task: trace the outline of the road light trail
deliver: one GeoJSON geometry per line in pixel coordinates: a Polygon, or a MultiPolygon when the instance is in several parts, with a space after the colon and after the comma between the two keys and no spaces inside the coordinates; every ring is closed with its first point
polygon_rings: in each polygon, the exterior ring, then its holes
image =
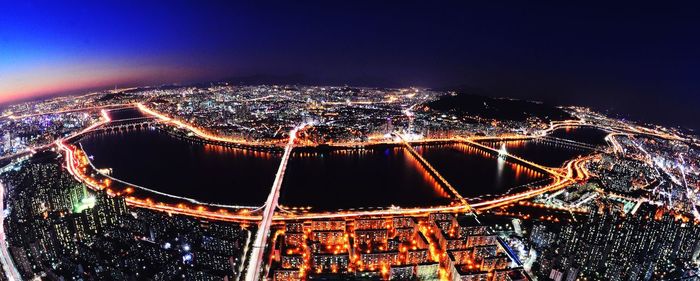
{"type": "MultiPolygon", "coordinates": [[[[17,281],[22,280],[20,275],[12,260],[8,251],[6,242],[5,238],[6,236],[4,230],[4,213],[0,213],[0,261],[2,264],[2,268],[4,272],[6,277],[11,281],[17,281]]],[[[5,193],[5,189],[1,181],[0,183],[0,211],[4,211],[4,203],[3,201],[5,193]]]]}
{"type": "MultiPolygon", "coordinates": [[[[16,158],[26,154],[33,154],[37,152],[48,148],[56,144],[55,142],[51,142],[46,144],[33,147],[29,147],[22,151],[17,153],[0,157],[0,161],[8,159],[16,158]]],[[[111,121],[106,114],[104,108],[101,112],[104,120],[99,121],[94,123],[88,127],[80,131],[66,137],[63,139],[70,139],[83,134],[94,129],[111,121]]]]}
{"type": "MultiPolygon", "coordinates": [[[[125,201],[127,205],[142,208],[165,212],[171,214],[180,214],[195,217],[215,220],[237,222],[260,221],[262,216],[254,215],[249,213],[243,214],[234,214],[226,212],[221,212],[209,211],[201,209],[193,209],[175,206],[171,206],[164,204],[155,203],[149,199],[144,200],[128,196],[126,196],[125,201]]],[[[93,190],[99,192],[105,190],[105,186],[101,185],[95,180],[81,172],[79,167],[76,163],[75,157],[75,153],[72,148],[65,144],[63,141],[60,140],[55,142],[59,150],[65,152],[66,164],[65,164],[68,171],[77,181],[85,184],[93,190]]],[[[107,188],[106,192],[110,197],[116,195],[107,188]]]]}
{"type": "MultiPolygon", "coordinates": [[[[117,182],[129,187],[140,189],[148,192],[154,194],[168,198],[184,201],[197,205],[202,206],[221,208],[234,209],[247,209],[251,211],[262,207],[258,206],[252,206],[230,205],[202,202],[188,197],[178,196],[163,192],[119,179],[114,177],[99,170],[90,159],[89,157],[86,157],[87,163],[92,170],[97,174],[114,182],[117,182]]],[[[83,154],[87,156],[87,152],[83,148],[82,144],[79,144],[77,150],[81,151],[83,154]]]]}
{"type": "Polygon", "coordinates": [[[277,206],[281,187],[287,164],[293,148],[297,132],[310,124],[304,123],[291,130],[289,134],[289,139],[284,151],[282,159],[273,183],[272,189],[265,204],[265,209],[263,213],[263,217],[256,234],[251,252],[251,259],[246,274],[246,281],[255,281],[260,280],[261,266],[262,265],[265,246],[275,210],[277,206]]]}
{"type": "MultiPolygon", "coordinates": [[[[366,216],[393,216],[400,215],[425,216],[433,212],[462,212],[467,209],[485,210],[526,199],[543,193],[560,189],[577,180],[584,179],[590,176],[578,164],[588,158],[580,158],[567,163],[565,176],[553,175],[553,182],[548,185],[522,193],[512,194],[495,199],[472,203],[467,206],[460,204],[453,206],[439,206],[423,208],[376,210],[330,213],[290,214],[274,214],[272,221],[311,219],[348,218],[366,216]],[[574,172],[578,175],[574,180],[574,172]]],[[[263,216],[250,213],[237,214],[193,209],[156,203],[147,199],[143,200],[127,196],[125,200],[128,205],[137,207],[150,209],[175,214],[179,214],[221,221],[246,222],[262,221],[263,216]]],[[[94,190],[103,190],[104,188],[95,181],[84,175],[76,165],[74,153],[71,148],[61,142],[57,142],[58,148],[66,153],[66,166],[69,172],[74,175],[77,180],[86,184],[94,190]]],[[[108,194],[113,195],[109,190],[106,190],[108,194]]]]}
{"type": "Polygon", "coordinates": [[[127,108],[131,106],[130,104],[111,104],[109,105],[97,106],[81,108],[73,109],[62,110],[50,112],[42,112],[16,116],[14,115],[8,115],[7,118],[14,120],[16,120],[31,117],[47,115],[56,114],[70,113],[79,112],[84,112],[92,110],[101,109],[118,109],[127,108]]]}
{"type": "MultiPolygon", "coordinates": [[[[525,199],[549,191],[557,190],[577,180],[588,178],[587,171],[578,165],[585,159],[577,159],[567,164],[564,172],[547,167],[543,167],[522,158],[524,163],[531,164],[553,175],[554,181],[547,186],[521,193],[509,195],[495,199],[468,204],[459,204],[455,206],[438,206],[426,208],[400,209],[345,212],[330,214],[319,213],[313,214],[275,214],[268,209],[269,204],[264,204],[266,216],[258,215],[247,212],[235,213],[210,211],[205,209],[195,209],[169,205],[127,196],[125,200],[128,205],[176,214],[181,214],[196,217],[224,221],[253,222],[266,220],[277,221],[316,218],[343,218],[363,216],[410,215],[425,215],[430,212],[451,212],[469,210],[473,208],[479,210],[484,210],[525,199]],[[575,172],[577,177],[573,178],[575,172]]],[[[66,152],[66,165],[69,171],[77,180],[86,184],[95,190],[101,190],[105,188],[79,170],[76,162],[73,149],[65,144],[63,140],[69,140],[77,136],[88,132],[99,126],[111,121],[105,111],[103,111],[103,120],[94,124],[80,132],[55,142],[59,149],[66,152]]],[[[467,142],[487,150],[494,149],[474,142],[474,139],[456,138],[446,139],[425,139],[420,142],[452,142],[456,141],[467,142]]],[[[296,136],[292,134],[287,146],[293,145],[293,141],[296,136]]],[[[281,186],[281,176],[275,181],[275,185],[281,186]]],[[[305,124],[294,129],[298,131],[309,123],[305,124]]],[[[271,191],[271,195],[279,196],[279,186],[275,195],[271,191]]],[[[172,120],[168,117],[162,116],[161,119],[172,120]]],[[[108,189],[107,194],[116,195],[108,189]]],[[[284,162],[285,166],[280,168],[285,169],[287,157],[284,162]]],[[[273,206],[277,206],[276,198],[273,206]]],[[[189,129],[190,125],[184,127],[189,129]]],[[[167,122],[177,125],[177,123],[167,122]]]]}
{"type": "Polygon", "coordinates": [[[231,143],[249,145],[267,145],[275,143],[273,142],[251,142],[241,138],[236,138],[225,136],[221,136],[210,133],[193,125],[187,123],[178,119],[172,118],[156,111],[152,109],[141,103],[135,103],[136,107],[143,112],[150,115],[155,117],[166,123],[169,123],[176,126],[180,128],[184,128],[188,130],[199,137],[207,140],[220,142],[227,143],[231,143]]]}

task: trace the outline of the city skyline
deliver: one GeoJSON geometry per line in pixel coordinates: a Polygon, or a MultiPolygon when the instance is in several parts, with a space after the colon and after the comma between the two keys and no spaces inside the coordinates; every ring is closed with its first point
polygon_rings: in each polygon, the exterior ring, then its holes
{"type": "Polygon", "coordinates": [[[698,71],[697,37],[692,34],[699,24],[694,16],[698,6],[666,6],[611,4],[566,5],[514,4],[493,4],[401,2],[320,3],[316,2],[247,4],[214,2],[206,3],[180,2],[166,5],[156,2],[55,3],[38,1],[2,2],[2,9],[14,11],[0,20],[0,103],[66,92],[79,93],[88,88],[104,89],[177,83],[186,84],[256,77],[267,83],[297,83],[315,85],[342,85],[388,87],[415,86],[442,89],[464,89],[482,94],[544,101],[554,105],[584,105],[632,119],[698,129],[691,106],[698,103],[698,83],[694,76],[698,71]]]}
{"type": "Polygon", "coordinates": [[[700,248],[700,215],[697,211],[700,186],[698,138],[677,129],[613,118],[582,106],[556,107],[540,103],[417,88],[384,89],[347,87],[272,85],[239,86],[221,82],[207,85],[123,89],[14,104],[1,112],[0,193],[4,193],[0,249],[0,260],[7,279],[60,278],[110,279],[296,281],[318,279],[527,281],[538,280],[672,280],[697,277],[700,248]]]}
{"type": "Polygon", "coordinates": [[[696,116],[700,88],[699,7],[696,3],[543,3],[305,0],[291,2],[195,1],[51,1],[0,1],[0,281],[42,280],[247,281],[361,280],[464,281],[659,281],[700,280],[700,147],[700,120],[696,116]]]}

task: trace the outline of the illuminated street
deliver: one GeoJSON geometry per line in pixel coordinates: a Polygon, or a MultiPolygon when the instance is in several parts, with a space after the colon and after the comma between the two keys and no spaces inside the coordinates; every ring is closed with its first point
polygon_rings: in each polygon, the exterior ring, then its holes
{"type": "MultiPolygon", "coordinates": [[[[606,159],[600,155],[628,155],[636,148],[643,154],[635,158],[655,167],[673,183],[682,185],[685,195],[691,197],[695,194],[687,186],[689,173],[683,171],[679,174],[655,160],[650,151],[629,140],[637,135],[663,137],[673,141],[684,138],[627,125],[592,123],[585,118],[550,122],[529,134],[475,135],[461,134],[425,136],[388,127],[389,132],[361,141],[356,140],[324,143],[322,148],[343,152],[337,157],[358,157],[377,147],[392,147],[406,150],[406,156],[427,181],[435,184],[436,192],[450,199],[450,203],[422,207],[396,206],[371,208],[353,207],[335,211],[299,206],[281,206],[279,202],[288,162],[295,150],[299,157],[324,158],[324,152],[314,152],[320,145],[315,136],[324,125],[322,120],[308,121],[291,128],[284,143],[280,138],[251,140],[244,137],[225,136],[164,114],[140,102],[121,105],[93,107],[98,117],[85,127],[51,143],[34,149],[31,155],[56,148],[64,155],[63,164],[72,177],[96,192],[123,199],[125,204],[130,207],[208,220],[255,226],[247,246],[245,264],[241,264],[239,274],[245,274],[245,280],[259,280],[267,278],[293,279],[306,276],[312,269],[316,275],[324,272],[339,273],[339,267],[316,267],[307,258],[294,273],[285,268],[277,269],[283,261],[279,255],[273,254],[278,246],[274,240],[285,236],[280,228],[301,222],[310,223],[342,221],[348,223],[369,220],[391,221],[400,218],[411,218],[423,226],[417,228],[426,238],[430,258],[424,261],[439,263],[435,273],[442,280],[454,274],[439,251],[450,251],[439,244],[433,234],[440,229],[427,227],[437,214],[452,214],[461,220],[472,216],[477,223],[482,216],[504,215],[527,219],[535,213],[546,213],[538,219],[555,222],[579,220],[601,196],[629,203],[628,212],[633,215],[645,208],[645,204],[658,204],[670,198],[667,193],[659,192],[660,198],[625,196],[615,193],[606,194],[598,189],[571,203],[563,203],[552,199],[568,192],[567,187],[584,185],[601,171],[590,171],[591,167],[596,168],[606,159]],[[149,130],[167,134],[166,138],[177,137],[195,145],[204,145],[207,151],[212,151],[212,147],[229,147],[240,153],[251,153],[251,157],[261,157],[267,153],[280,153],[279,163],[266,200],[259,205],[245,206],[205,202],[128,182],[112,175],[112,170],[95,167],[92,157],[83,150],[81,140],[92,135],[107,137],[132,130],[149,130]],[[439,169],[414,148],[423,145],[461,145],[479,157],[495,158],[499,165],[509,165],[515,170],[541,174],[543,178],[521,187],[514,187],[496,195],[464,197],[455,186],[444,177],[439,169]],[[587,155],[570,158],[560,167],[545,166],[511,153],[504,143],[498,148],[488,144],[503,142],[519,142],[540,141],[547,145],[589,151],[587,155]],[[554,132],[584,126],[605,130],[604,146],[595,146],[583,142],[549,136],[554,132]],[[137,110],[140,116],[122,113],[125,117],[112,120],[110,110],[137,110]],[[533,211],[523,214],[523,208],[533,211]]],[[[359,272],[378,270],[381,278],[388,278],[390,269],[401,264],[390,260],[366,268],[362,256],[348,257],[349,266],[342,269],[359,272]]],[[[345,247],[345,249],[327,252],[344,261],[343,251],[360,251],[360,246],[347,242],[343,245],[333,242],[327,247],[345,247]]],[[[325,103],[325,106],[369,106],[386,103],[381,99],[375,102],[364,101],[357,103],[325,103]]],[[[263,98],[248,98],[247,102],[268,102],[274,99],[275,95],[268,95],[263,98]]],[[[372,246],[364,255],[380,252],[389,244],[379,244],[384,246],[372,246]]],[[[413,122],[422,115],[409,111],[400,112],[413,122]]],[[[289,253],[310,253],[308,248],[296,248],[289,253]]],[[[515,258],[511,250],[503,248],[502,252],[515,258]]],[[[399,250],[397,259],[409,261],[399,250]]],[[[387,228],[387,233],[394,235],[395,229],[387,228]]],[[[690,209],[691,216],[697,216],[695,209],[690,209]]],[[[354,231],[344,235],[357,235],[354,231]]],[[[79,211],[91,206],[75,209],[79,211]]]]}
{"type": "Polygon", "coordinates": [[[289,139],[284,151],[270,194],[267,199],[260,223],[252,245],[251,258],[247,272],[246,280],[254,281],[260,279],[259,275],[261,271],[261,266],[263,262],[263,255],[274,213],[277,208],[280,190],[290,155],[293,148],[296,137],[298,131],[310,124],[302,124],[289,132],[289,139]]]}
{"type": "Polygon", "coordinates": [[[0,118],[0,281],[41,280],[72,280],[303,281],[310,280],[521,281],[668,281],[700,279],[700,121],[697,117],[700,10],[698,3],[571,3],[439,1],[161,1],[0,1],[0,118]]]}

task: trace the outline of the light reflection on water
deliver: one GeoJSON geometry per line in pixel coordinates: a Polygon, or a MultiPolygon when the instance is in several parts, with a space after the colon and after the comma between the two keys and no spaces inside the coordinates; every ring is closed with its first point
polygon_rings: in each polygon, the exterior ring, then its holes
{"type": "MultiPolygon", "coordinates": [[[[248,205],[261,205],[269,191],[280,160],[280,153],[274,153],[199,143],[177,138],[159,130],[147,129],[134,129],[126,131],[95,134],[81,140],[87,152],[95,157],[94,161],[98,168],[113,167],[114,176],[130,182],[176,195],[213,203],[248,205]]],[[[446,205],[451,203],[450,195],[432,175],[404,148],[395,146],[384,146],[375,148],[338,150],[321,152],[310,150],[295,150],[289,164],[282,190],[281,204],[292,206],[313,206],[315,210],[330,210],[363,207],[387,207],[392,205],[408,207],[419,206],[446,205]]],[[[462,143],[419,145],[414,148],[456,188],[463,197],[470,198],[507,192],[510,188],[546,179],[547,175],[524,166],[506,161],[492,154],[462,143]]],[[[520,153],[518,149],[529,150],[532,146],[523,140],[505,143],[509,153],[520,153]]],[[[541,157],[558,158],[558,151],[539,153],[541,157]]]]}

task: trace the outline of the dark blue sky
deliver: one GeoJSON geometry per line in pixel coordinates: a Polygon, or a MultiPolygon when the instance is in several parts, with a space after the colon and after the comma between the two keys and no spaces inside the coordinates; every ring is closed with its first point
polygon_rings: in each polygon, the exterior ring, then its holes
{"type": "Polygon", "coordinates": [[[635,2],[574,5],[563,3],[536,4],[520,1],[506,4],[483,1],[477,3],[426,1],[290,1],[286,2],[220,1],[98,1],[70,2],[2,1],[0,8],[0,102],[33,95],[93,87],[108,87],[162,83],[204,81],[253,75],[297,75],[318,83],[385,86],[465,87],[481,88],[494,95],[534,99],[557,104],[578,104],[615,112],[632,118],[700,128],[696,112],[700,99],[700,11],[697,4],[670,6],[660,1],[651,6],[635,2]]]}

